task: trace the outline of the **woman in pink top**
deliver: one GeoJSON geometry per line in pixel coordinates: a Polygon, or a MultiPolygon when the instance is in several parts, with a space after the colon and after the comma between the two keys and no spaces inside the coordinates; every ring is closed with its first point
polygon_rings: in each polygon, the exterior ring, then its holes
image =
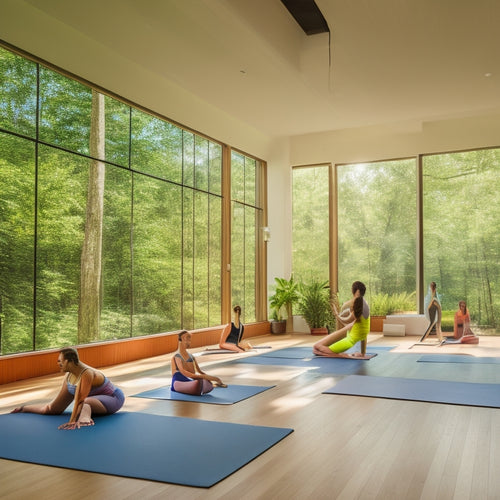
{"type": "Polygon", "coordinates": [[[470,331],[470,317],[469,312],[466,305],[466,302],[462,300],[463,301],[459,301],[459,310],[455,313],[454,322],[454,338],[457,339],[461,338],[465,334],[472,334],[472,332],[466,333],[470,331]]]}

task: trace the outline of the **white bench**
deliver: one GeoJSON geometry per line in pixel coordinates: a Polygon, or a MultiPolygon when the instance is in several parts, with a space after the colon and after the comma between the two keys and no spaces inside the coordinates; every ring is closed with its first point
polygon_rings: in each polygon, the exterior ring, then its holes
{"type": "Polygon", "coordinates": [[[387,323],[384,320],[383,329],[383,335],[386,336],[405,336],[405,324],[387,323]]]}
{"type": "Polygon", "coordinates": [[[405,329],[405,335],[423,335],[427,328],[430,321],[422,314],[396,314],[394,315],[388,315],[384,321],[384,328],[388,325],[404,325],[405,329]]]}

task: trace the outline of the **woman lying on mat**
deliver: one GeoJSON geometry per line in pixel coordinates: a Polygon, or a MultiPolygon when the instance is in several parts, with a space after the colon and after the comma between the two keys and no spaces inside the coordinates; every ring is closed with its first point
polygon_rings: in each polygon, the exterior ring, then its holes
{"type": "Polygon", "coordinates": [[[313,354],[321,356],[336,357],[354,346],[357,342],[361,341],[361,351],[352,355],[354,357],[364,357],[366,353],[366,342],[367,336],[370,330],[370,320],[369,311],[367,316],[363,315],[364,305],[364,300],[362,296],[359,296],[354,299],[352,313],[355,320],[340,329],[328,335],[313,345],[313,354]]]}
{"type": "Polygon", "coordinates": [[[244,326],[241,322],[240,318],[241,312],[241,307],[237,305],[233,308],[234,316],[234,321],[226,325],[221,335],[219,344],[219,348],[238,352],[245,352],[253,347],[247,342],[242,342],[241,343],[244,331],[244,326]]]}
{"type": "Polygon", "coordinates": [[[62,414],[67,407],[74,401],[74,407],[69,422],[60,425],[59,429],[73,429],[93,425],[92,415],[109,415],[118,411],[123,405],[125,397],[121,389],[114,386],[103,373],[83,363],[79,359],[77,350],[73,348],[65,348],[60,351],[57,361],[61,371],[67,373],[59,393],[54,400],[47,404],[31,405],[22,406],[14,409],[11,413],[16,413],[20,412],[53,415],[62,414]]]}
{"type": "Polygon", "coordinates": [[[193,395],[201,395],[211,392],[215,386],[223,387],[227,387],[220,378],[206,374],[200,368],[194,357],[187,351],[191,344],[191,334],[184,330],[179,333],[179,349],[172,359],[172,376],[171,391],[193,395]]]}

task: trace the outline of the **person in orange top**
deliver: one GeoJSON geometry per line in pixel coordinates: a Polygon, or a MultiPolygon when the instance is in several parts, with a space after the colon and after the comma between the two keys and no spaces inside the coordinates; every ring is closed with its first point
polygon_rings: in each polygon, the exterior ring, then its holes
{"type": "Polygon", "coordinates": [[[466,305],[466,302],[462,300],[463,301],[459,301],[459,310],[455,313],[454,322],[454,333],[453,338],[457,339],[461,338],[463,335],[472,334],[470,331],[470,317],[469,312],[466,305]]]}

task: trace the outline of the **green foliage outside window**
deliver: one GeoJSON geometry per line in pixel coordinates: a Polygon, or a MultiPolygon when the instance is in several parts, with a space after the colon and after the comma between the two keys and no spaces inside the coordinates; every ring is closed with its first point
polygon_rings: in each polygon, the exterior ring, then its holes
{"type": "MultiPolygon", "coordinates": [[[[84,85],[0,48],[0,353],[5,354],[96,341],[217,325],[221,323],[222,149],[220,145],[104,95],[99,114],[93,100],[96,93],[84,85]],[[91,326],[91,339],[81,336],[81,323],[89,319],[81,314],[83,269],[97,287],[99,299],[97,327],[91,326]],[[88,271],[91,263],[82,251],[91,243],[89,256],[96,259],[99,272],[88,271]],[[91,241],[86,233],[96,229],[98,237],[91,241]],[[97,213],[98,226],[88,223],[97,213]],[[93,192],[101,205],[89,201],[93,192]],[[96,147],[98,139],[103,141],[104,147],[96,147]],[[100,178],[93,174],[99,171],[104,173],[100,178]]],[[[245,218],[246,260],[255,258],[255,216],[245,218]]],[[[255,191],[255,170],[247,166],[244,176],[246,199],[255,203],[255,193],[249,192],[253,181],[255,191]]],[[[256,267],[245,262],[247,285],[256,267]]]]}

